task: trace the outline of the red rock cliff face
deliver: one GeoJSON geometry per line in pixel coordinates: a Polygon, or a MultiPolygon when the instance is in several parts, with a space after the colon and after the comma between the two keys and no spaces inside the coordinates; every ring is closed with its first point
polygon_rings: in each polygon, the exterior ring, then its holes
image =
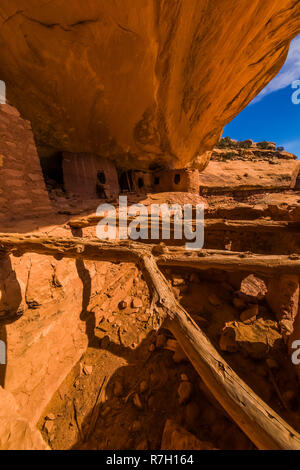
{"type": "Polygon", "coordinates": [[[239,113],[276,74],[284,63],[290,41],[300,30],[300,2],[292,0],[216,0],[212,2],[200,0],[71,0],[38,1],[34,0],[2,0],[0,7],[0,78],[6,82],[9,100],[32,124],[38,144],[47,152],[55,150],[95,153],[113,158],[122,166],[146,168],[157,162],[173,167],[183,167],[192,162],[201,168],[207,164],[207,155],[200,157],[204,152],[211,149],[220,136],[223,126],[239,113]]]}

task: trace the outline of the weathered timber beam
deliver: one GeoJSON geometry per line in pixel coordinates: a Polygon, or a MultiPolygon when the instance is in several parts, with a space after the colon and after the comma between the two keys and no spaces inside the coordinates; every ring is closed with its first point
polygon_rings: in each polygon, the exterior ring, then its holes
{"type": "MultiPolygon", "coordinates": [[[[255,232],[257,231],[278,234],[282,232],[300,232],[300,222],[278,221],[271,221],[258,219],[256,220],[237,220],[215,219],[206,219],[204,223],[204,227],[206,231],[232,231],[255,232]]],[[[104,218],[96,215],[92,215],[80,218],[72,219],[66,224],[72,228],[86,228],[95,226],[104,218]]],[[[128,222],[135,220],[128,216],[128,222]]],[[[173,228],[171,222],[171,233],[173,228]]],[[[192,225],[196,225],[194,221],[192,225]]],[[[160,220],[160,226],[162,221],[160,220]]]]}
{"type": "Polygon", "coordinates": [[[254,254],[235,253],[225,254],[211,253],[207,250],[199,253],[203,256],[192,256],[188,253],[169,253],[163,254],[157,257],[157,262],[159,266],[173,268],[182,268],[200,271],[211,269],[212,270],[218,270],[230,272],[247,272],[256,273],[267,277],[271,277],[287,273],[296,275],[300,275],[300,258],[293,258],[294,255],[271,255],[267,256],[254,254]]]}
{"type": "Polygon", "coordinates": [[[164,248],[162,253],[156,253],[157,245],[151,245],[127,241],[105,242],[98,239],[48,237],[43,235],[31,234],[24,235],[18,234],[0,234],[0,251],[11,252],[16,256],[28,252],[33,252],[53,256],[57,258],[68,258],[117,262],[137,262],[141,254],[153,252],[159,266],[163,267],[192,269],[201,271],[211,269],[229,271],[255,272],[270,277],[281,274],[289,274],[300,275],[300,255],[264,255],[248,253],[230,252],[222,250],[215,250],[187,251],[183,248],[179,247],[164,248]]]}

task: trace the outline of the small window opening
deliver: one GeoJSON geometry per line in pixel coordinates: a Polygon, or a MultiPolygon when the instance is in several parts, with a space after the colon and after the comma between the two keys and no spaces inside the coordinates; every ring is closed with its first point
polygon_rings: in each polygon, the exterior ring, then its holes
{"type": "Polygon", "coordinates": [[[138,181],[138,188],[140,189],[144,187],[144,182],[143,178],[139,178],[138,181]]]}
{"type": "Polygon", "coordinates": [[[159,185],[160,183],[160,178],[159,177],[155,177],[154,181],[154,185],[159,185]]]}

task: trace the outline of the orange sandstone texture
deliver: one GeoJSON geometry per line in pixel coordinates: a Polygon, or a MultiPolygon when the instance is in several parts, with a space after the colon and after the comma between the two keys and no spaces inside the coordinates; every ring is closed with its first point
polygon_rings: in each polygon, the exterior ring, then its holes
{"type": "Polygon", "coordinates": [[[300,31],[300,3],[293,0],[238,0],[217,0],[210,2],[203,0],[94,0],[80,1],[57,0],[38,2],[34,0],[2,0],[0,8],[0,78],[6,82],[9,101],[20,110],[23,116],[31,121],[40,150],[47,156],[56,150],[93,153],[113,158],[123,167],[145,168],[158,163],[175,168],[182,168],[191,163],[202,169],[208,162],[210,151],[221,135],[223,126],[242,110],[278,72],[285,60],[290,42],[300,31]]]}
{"type": "Polygon", "coordinates": [[[1,450],[47,450],[48,448],[39,431],[20,415],[18,406],[14,398],[10,393],[6,391],[0,386],[0,446],[1,450]]]}

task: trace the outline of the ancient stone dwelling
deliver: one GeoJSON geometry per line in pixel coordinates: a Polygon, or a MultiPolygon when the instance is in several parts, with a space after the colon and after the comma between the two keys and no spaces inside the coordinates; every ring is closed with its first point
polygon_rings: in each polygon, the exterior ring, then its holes
{"type": "Polygon", "coordinates": [[[64,186],[67,192],[73,193],[86,198],[102,198],[115,199],[118,195],[120,191],[119,188],[118,173],[114,163],[107,159],[101,158],[96,155],[82,153],[76,154],[69,154],[65,151],[63,154],[63,170],[64,186]]]}
{"type": "Polygon", "coordinates": [[[199,193],[199,170],[176,170],[148,171],[134,170],[128,170],[119,168],[110,160],[92,154],[80,153],[77,154],[64,152],[62,165],[63,173],[64,187],[67,192],[76,195],[87,198],[100,198],[115,199],[119,194],[132,192],[142,194],[149,192],[182,192],[199,193]]]}
{"type": "Polygon", "coordinates": [[[119,169],[114,162],[96,155],[81,153],[83,154],[63,153],[63,176],[65,190],[69,193],[88,198],[100,198],[115,199],[119,194],[128,193],[146,194],[150,192],[156,193],[177,192],[196,194],[228,194],[238,190],[243,194],[253,194],[269,190],[275,192],[298,188],[299,165],[296,156],[281,149],[277,149],[275,144],[271,142],[256,143],[252,141],[240,142],[226,140],[226,148],[221,144],[213,150],[210,162],[205,170],[201,172],[196,169],[170,169],[150,171],[119,169]]]}
{"type": "Polygon", "coordinates": [[[156,192],[187,192],[199,194],[199,170],[194,170],[182,169],[180,170],[171,170],[158,172],[153,175],[153,183],[152,190],[156,192]]]}
{"type": "Polygon", "coordinates": [[[46,189],[39,158],[34,141],[30,123],[22,119],[16,109],[6,104],[0,104],[0,221],[4,222],[12,221],[16,219],[23,219],[53,212],[46,189]]]}

